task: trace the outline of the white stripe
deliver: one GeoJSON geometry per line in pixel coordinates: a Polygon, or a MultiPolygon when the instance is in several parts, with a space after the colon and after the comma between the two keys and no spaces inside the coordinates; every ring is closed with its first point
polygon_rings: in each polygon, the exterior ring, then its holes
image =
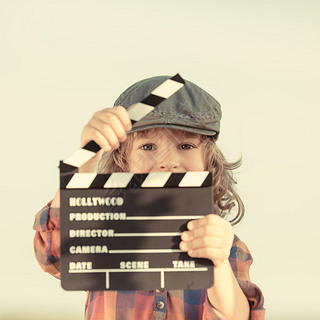
{"type": "Polygon", "coordinates": [[[152,106],[139,102],[127,109],[129,116],[131,120],[138,121],[144,117],[154,109],[152,106]]]}
{"type": "Polygon", "coordinates": [[[170,177],[172,173],[170,172],[153,172],[149,173],[144,181],[141,186],[142,188],[151,187],[163,187],[170,177]]]}
{"type": "Polygon", "coordinates": [[[66,187],[66,189],[73,189],[80,188],[85,189],[89,188],[89,187],[97,175],[96,173],[75,173],[69,182],[66,187]]]}
{"type": "Polygon", "coordinates": [[[204,217],[204,215],[200,215],[198,216],[128,216],[127,215],[126,220],[181,220],[194,219],[198,219],[204,217]]]}
{"type": "Polygon", "coordinates": [[[65,160],[63,162],[69,165],[76,166],[74,167],[79,167],[81,166],[89,160],[96,155],[96,153],[85,149],[79,148],[81,149],[79,149],[71,155],[65,160]]]}
{"type": "Polygon", "coordinates": [[[179,82],[168,79],[150,93],[167,99],[168,98],[184,86],[184,84],[179,82]]]}
{"type": "Polygon", "coordinates": [[[112,254],[116,254],[121,253],[119,254],[128,253],[171,253],[182,252],[182,250],[178,249],[134,249],[130,250],[109,250],[109,253],[112,254]]]}
{"type": "Polygon", "coordinates": [[[168,236],[181,236],[181,233],[177,232],[160,232],[158,233],[115,233],[114,236],[117,237],[152,237],[161,236],[165,237],[168,236]]]}
{"type": "Polygon", "coordinates": [[[207,171],[198,171],[200,172],[192,171],[188,171],[190,172],[186,172],[186,173],[181,181],[180,180],[179,187],[200,187],[208,175],[210,173],[207,171]]]}
{"type": "Polygon", "coordinates": [[[123,172],[114,172],[116,173],[112,173],[107,182],[105,183],[104,188],[126,188],[131,179],[134,174],[135,173],[123,172]]]}

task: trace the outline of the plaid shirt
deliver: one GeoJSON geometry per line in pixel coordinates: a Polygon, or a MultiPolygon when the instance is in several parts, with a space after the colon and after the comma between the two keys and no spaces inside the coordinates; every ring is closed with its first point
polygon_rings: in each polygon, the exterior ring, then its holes
{"type": "MultiPolygon", "coordinates": [[[[209,320],[226,319],[223,315],[216,310],[211,304],[208,299],[206,290],[157,290],[153,291],[96,291],[88,292],[86,301],[85,316],[86,320],[99,320],[103,319],[118,320],[124,319],[141,320],[161,319],[178,320],[186,319],[195,320],[209,320]]],[[[60,255],[59,209],[51,208],[49,202],[36,216],[34,226],[36,233],[34,241],[35,254],[38,261],[43,270],[60,279],[59,263],[60,255]]],[[[255,320],[260,320],[265,319],[265,311],[263,307],[264,299],[261,291],[257,286],[250,282],[249,273],[249,268],[252,263],[252,258],[246,245],[235,236],[229,259],[231,266],[240,286],[248,300],[250,305],[250,319],[255,320]]]]}

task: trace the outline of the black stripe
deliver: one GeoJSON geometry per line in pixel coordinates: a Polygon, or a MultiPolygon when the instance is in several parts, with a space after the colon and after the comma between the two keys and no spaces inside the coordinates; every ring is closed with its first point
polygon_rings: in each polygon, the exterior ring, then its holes
{"type": "Polygon", "coordinates": [[[134,174],[132,178],[129,183],[128,182],[127,188],[133,188],[131,189],[137,188],[141,188],[142,183],[144,182],[148,175],[149,174],[134,174]]]}
{"type": "Polygon", "coordinates": [[[204,181],[201,186],[201,187],[205,187],[212,186],[213,184],[213,179],[212,172],[209,172],[209,173],[204,181]]]}
{"type": "Polygon", "coordinates": [[[65,163],[62,161],[60,161],[60,163],[59,168],[61,173],[65,173],[66,172],[71,173],[75,173],[78,169],[79,168],[65,163]]]}
{"type": "Polygon", "coordinates": [[[184,84],[185,84],[185,81],[183,79],[179,74],[180,73],[177,74],[171,78],[170,79],[177,82],[184,84]]]}
{"type": "Polygon", "coordinates": [[[150,94],[149,96],[142,101],[142,103],[155,107],[163,101],[165,100],[165,98],[157,96],[156,95],[150,94]]]}
{"type": "Polygon", "coordinates": [[[69,172],[67,173],[69,174],[60,174],[60,189],[66,189],[66,187],[72,178],[74,174],[69,172]]]}
{"type": "Polygon", "coordinates": [[[183,178],[185,175],[185,173],[173,173],[169,178],[164,186],[164,188],[173,187],[178,187],[178,186],[180,182],[183,178]]]}
{"type": "Polygon", "coordinates": [[[91,184],[89,188],[92,189],[94,189],[103,188],[105,184],[109,178],[111,174],[98,174],[95,178],[91,184]]]}
{"type": "Polygon", "coordinates": [[[97,143],[92,140],[93,141],[91,141],[85,145],[82,149],[83,149],[97,153],[101,148],[100,147],[97,143]]]}

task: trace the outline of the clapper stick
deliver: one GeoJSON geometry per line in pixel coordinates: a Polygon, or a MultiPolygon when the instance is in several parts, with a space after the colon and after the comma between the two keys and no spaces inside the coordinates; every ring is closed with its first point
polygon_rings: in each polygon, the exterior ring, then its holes
{"type": "MultiPolygon", "coordinates": [[[[176,75],[169,79],[165,81],[159,86],[152,91],[151,94],[142,101],[128,108],[128,113],[132,123],[133,124],[140,120],[144,117],[149,113],[153,111],[156,106],[166,99],[170,97],[184,86],[185,82],[178,73],[176,75]]],[[[60,163],[60,172],[66,172],[75,171],[85,163],[95,156],[97,152],[101,149],[100,146],[93,141],[91,141],[83,147],[79,149],[66,159],[60,163]]]]}
{"type": "MultiPolygon", "coordinates": [[[[90,141],[87,145],[77,151],[65,160],[60,162],[60,183],[61,205],[60,224],[61,246],[61,285],[66,290],[141,290],[164,289],[199,289],[211,287],[213,283],[213,267],[211,261],[204,259],[193,259],[179,249],[180,235],[185,230],[188,221],[200,218],[213,212],[212,185],[212,174],[208,172],[187,172],[183,173],[155,172],[144,174],[136,174],[128,172],[117,172],[109,174],[77,173],[77,169],[94,156],[101,148],[94,141],[90,141]]],[[[174,94],[184,85],[184,81],[178,74],[160,85],[144,100],[130,107],[128,111],[132,124],[140,120],[160,103],[174,94]]]]}

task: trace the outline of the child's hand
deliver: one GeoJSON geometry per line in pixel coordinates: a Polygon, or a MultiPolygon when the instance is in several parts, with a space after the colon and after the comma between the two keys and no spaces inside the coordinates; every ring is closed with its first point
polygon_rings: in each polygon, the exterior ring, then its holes
{"type": "Polygon", "coordinates": [[[121,106],[115,106],[117,107],[109,108],[94,113],[94,114],[82,131],[81,140],[81,147],[85,146],[89,142],[93,140],[101,147],[101,150],[91,159],[79,168],[79,172],[94,172],[97,164],[103,153],[110,150],[118,148],[120,143],[126,140],[126,131],[131,130],[132,125],[127,110],[121,106]]]}
{"type": "Polygon", "coordinates": [[[233,242],[234,236],[231,225],[230,223],[219,216],[215,214],[210,214],[201,219],[190,221],[187,226],[188,230],[182,233],[181,238],[180,249],[187,252],[190,257],[201,258],[205,258],[209,259],[214,263],[215,267],[218,267],[229,258],[230,252],[233,242]]]}
{"type": "Polygon", "coordinates": [[[86,145],[89,141],[93,140],[105,151],[109,151],[112,149],[118,149],[120,142],[126,141],[126,131],[131,130],[132,125],[127,110],[121,106],[115,106],[117,107],[103,109],[103,110],[95,112],[94,114],[82,131],[81,140],[81,146],[86,145]]]}

